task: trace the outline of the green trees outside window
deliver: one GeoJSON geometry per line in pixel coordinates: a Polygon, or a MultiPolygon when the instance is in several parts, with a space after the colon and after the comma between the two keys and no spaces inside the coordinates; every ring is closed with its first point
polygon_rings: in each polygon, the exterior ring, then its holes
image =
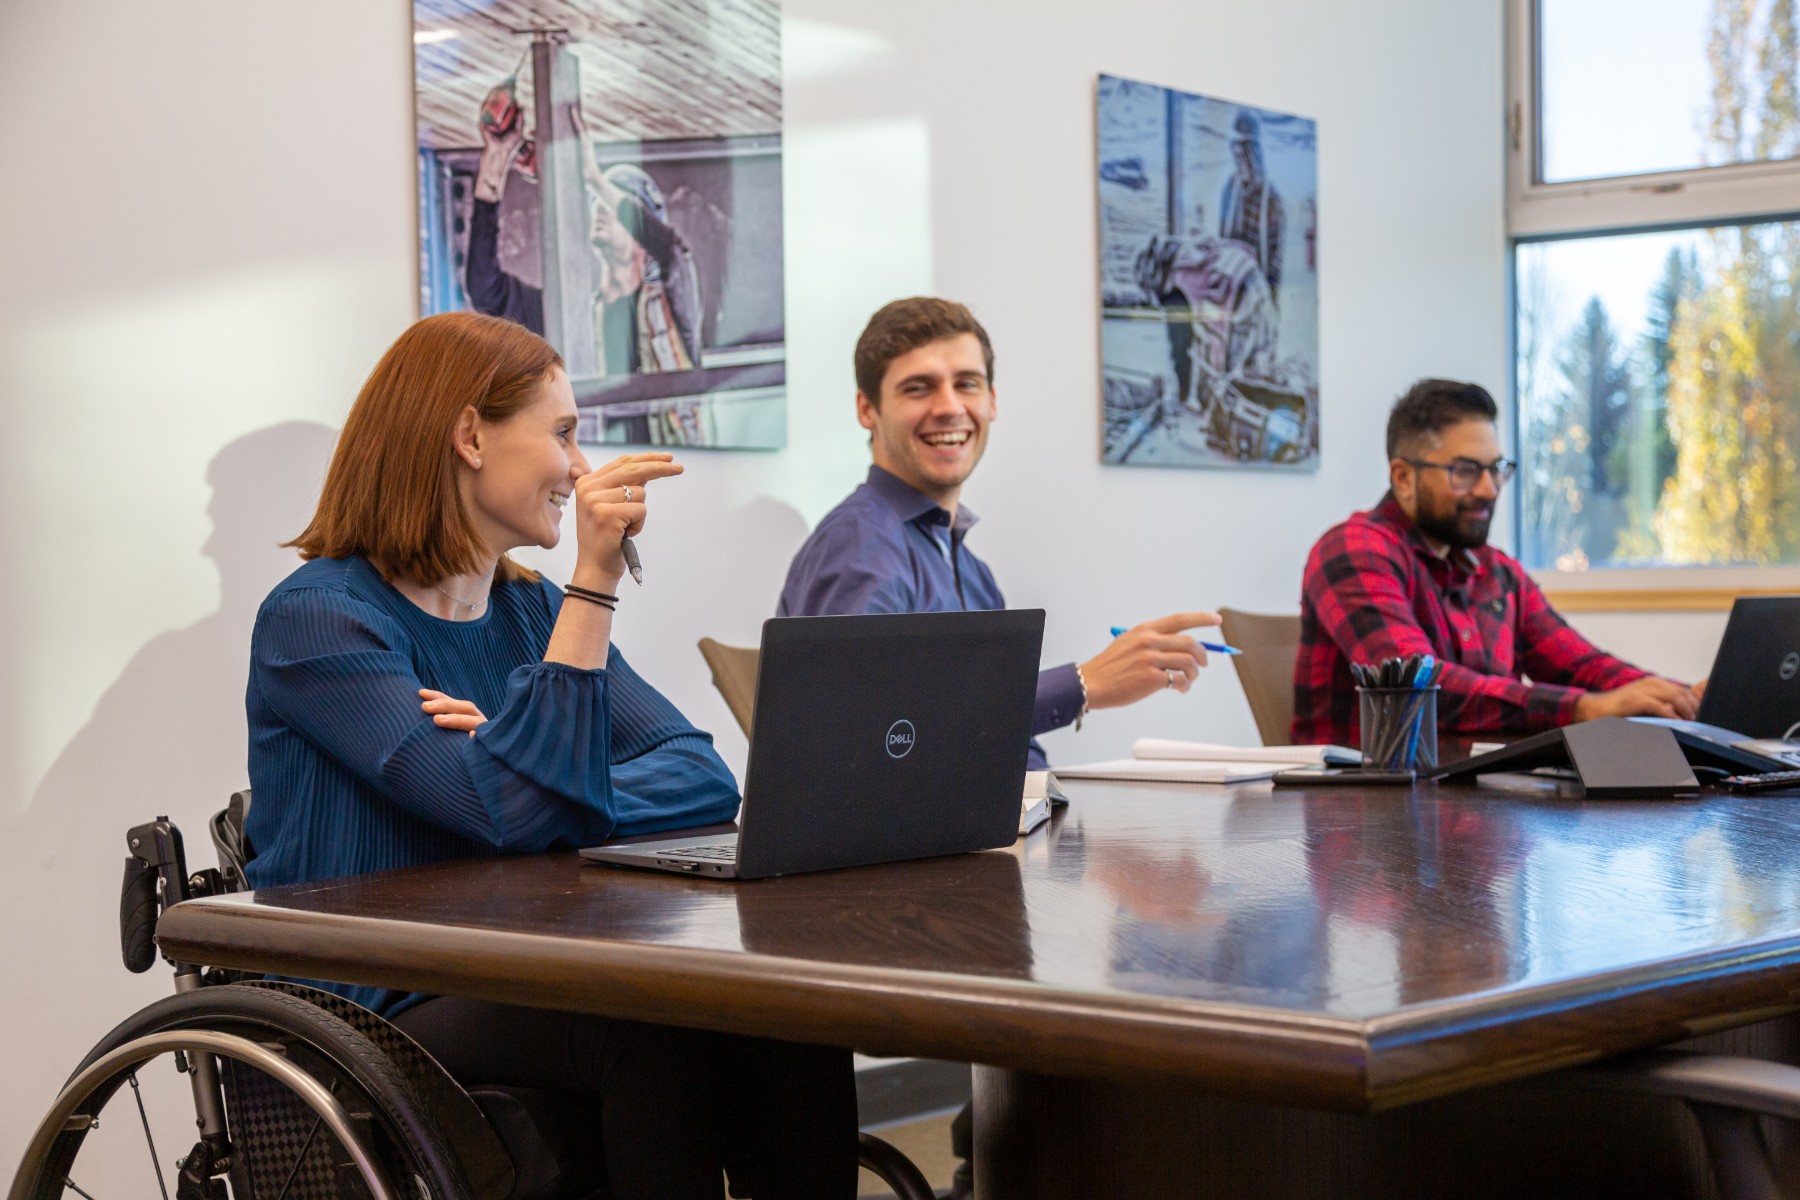
{"type": "MultiPolygon", "coordinates": [[[[1756,566],[1800,563],[1800,220],[1761,220],[1663,231],[1518,242],[1515,248],[1515,310],[1522,556],[1531,566],[1575,570],[1607,566],[1756,566]]],[[[1711,88],[1700,129],[1703,162],[1734,163],[1792,158],[1800,151],[1800,110],[1797,106],[1795,0],[1712,0],[1705,44],[1711,88]]]]}

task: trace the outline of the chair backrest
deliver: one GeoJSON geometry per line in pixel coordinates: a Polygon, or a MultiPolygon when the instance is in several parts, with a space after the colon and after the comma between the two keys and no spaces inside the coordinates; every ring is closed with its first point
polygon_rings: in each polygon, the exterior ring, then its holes
{"type": "Polygon", "coordinates": [[[1232,660],[1264,745],[1288,745],[1294,713],[1294,672],[1300,640],[1300,616],[1261,614],[1221,608],[1222,632],[1228,643],[1244,651],[1232,660]]]}
{"type": "Polygon", "coordinates": [[[748,738],[752,728],[760,654],[759,648],[728,646],[708,637],[702,637],[697,646],[711,670],[713,682],[748,738]]]}
{"type": "Polygon", "coordinates": [[[243,870],[255,853],[243,831],[252,796],[251,789],[247,788],[232,794],[226,808],[214,814],[207,824],[218,858],[218,867],[224,888],[228,893],[244,890],[247,886],[243,870]]]}

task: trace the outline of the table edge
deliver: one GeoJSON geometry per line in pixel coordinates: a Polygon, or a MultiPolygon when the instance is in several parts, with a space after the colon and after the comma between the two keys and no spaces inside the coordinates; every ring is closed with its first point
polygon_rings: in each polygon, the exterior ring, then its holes
{"type": "Polygon", "coordinates": [[[462,926],[443,926],[258,906],[241,894],[187,901],[164,912],[156,933],[162,952],[175,960],[228,968],[485,999],[759,1035],[850,1045],[870,1054],[943,1058],[1052,1074],[1130,1080],[1154,1077],[1254,1099],[1335,1109],[1364,1110],[1370,1103],[1361,1021],[1218,1002],[1092,994],[1028,981],[899,968],[805,961],[749,952],[673,947],[462,926]],[[731,1006],[716,1003],[719,988],[731,988],[731,1006]]]}
{"type": "Polygon", "coordinates": [[[1348,1111],[1373,1111],[1530,1076],[1800,1010],[1800,935],[1785,936],[1583,976],[1416,1005],[1371,1018],[1334,1016],[1222,1001],[1085,992],[1026,980],[791,959],[778,956],[291,910],[256,903],[251,893],[186,901],[163,913],[156,939],[169,957],[222,967],[539,1006],[742,1033],[848,1045],[872,1054],[945,1058],[1052,1075],[1183,1084],[1243,1099],[1348,1111]],[[731,988],[731,1006],[716,1003],[718,988],[731,988]]]}

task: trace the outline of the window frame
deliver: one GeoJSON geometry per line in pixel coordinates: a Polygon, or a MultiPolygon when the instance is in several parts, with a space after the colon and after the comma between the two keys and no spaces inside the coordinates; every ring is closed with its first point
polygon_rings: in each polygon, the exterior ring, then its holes
{"type": "MultiPolygon", "coordinates": [[[[1524,459],[1517,389],[1517,250],[1522,243],[1800,218],[1800,158],[1547,183],[1542,181],[1540,43],[1538,21],[1540,0],[1505,0],[1506,96],[1504,139],[1506,163],[1505,237],[1508,289],[1508,393],[1512,398],[1509,426],[1514,456],[1524,459]]],[[[1698,611],[1727,609],[1736,595],[1800,592],[1800,565],[1764,567],[1603,567],[1577,572],[1535,569],[1532,574],[1559,605],[1573,610],[1610,611],[1649,609],[1698,611]]],[[[1515,547],[1523,544],[1522,487],[1515,486],[1510,505],[1515,547]]]]}

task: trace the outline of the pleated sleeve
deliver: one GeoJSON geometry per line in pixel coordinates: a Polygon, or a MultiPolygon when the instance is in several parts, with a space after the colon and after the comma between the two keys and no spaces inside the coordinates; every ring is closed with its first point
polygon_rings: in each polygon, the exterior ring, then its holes
{"type": "Polygon", "coordinates": [[[690,826],[730,819],[738,807],[735,783],[705,736],[612,652],[606,669],[585,670],[541,661],[520,666],[508,676],[503,706],[472,736],[438,727],[421,711],[417,691],[424,685],[406,649],[405,631],[377,610],[351,596],[325,589],[297,589],[273,598],[259,616],[251,657],[255,684],[272,713],[386,801],[431,825],[505,851],[537,851],[558,844],[588,845],[621,833],[690,826]]]}

